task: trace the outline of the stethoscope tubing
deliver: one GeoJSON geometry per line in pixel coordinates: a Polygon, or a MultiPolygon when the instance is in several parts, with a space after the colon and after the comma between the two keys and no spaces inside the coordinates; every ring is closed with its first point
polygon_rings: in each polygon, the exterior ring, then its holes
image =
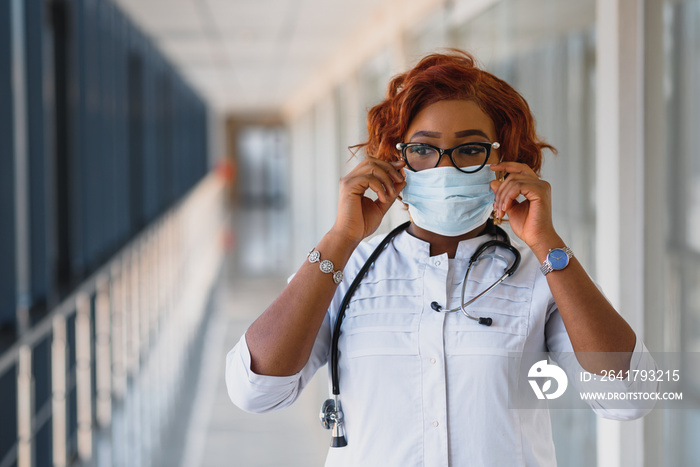
{"type": "Polygon", "coordinates": [[[394,229],[388,234],[385,237],[375,249],[358,273],[348,289],[340,305],[333,332],[331,346],[331,367],[332,393],[335,397],[340,394],[339,387],[338,360],[339,357],[338,346],[342,322],[344,318],[346,309],[355,291],[366,274],[377,258],[392,239],[410,225],[410,220],[394,229]]]}
{"type": "MultiPolygon", "coordinates": [[[[453,312],[460,311],[469,318],[477,321],[481,324],[491,325],[492,319],[472,316],[465,308],[486,294],[514,273],[518,269],[521,259],[520,252],[510,244],[508,235],[499,227],[491,225],[495,232],[506,240],[491,240],[480,245],[471,257],[462,286],[461,303],[460,307],[444,310],[433,301],[433,310],[440,312],[453,312]],[[464,299],[466,291],[466,286],[471,269],[477,264],[482,254],[490,247],[504,247],[514,255],[514,261],[499,279],[482,292],[465,303],[464,299]]],[[[338,344],[345,312],[356,289],[378,257],[391,240],[410,225],[410,220],[392,230],[379,244],[362,267],[348,289],[339,308],[332,337],[330,358],[332,387],[332,393],[335,397],[340,394],[339,385],[338,344]]]]}
{"type": "MultiPolygon", "coordinates": [[[[440,312],[451,312],[462,311],[464,315],[470,318],[478,320],[466,311],[466,307],[470,305],[486,294],[501,283],[507,278],[514,274],[518,268],[521,260],[520,252],[507,241],[491,240],[481,245],[474,253],[471,258],[462,284],[460,306],[450,309],[441,309],[440,312]],[[466,288],[470,271],[478,262],[481,256],[487,249],[492,247],[501,247],[505,248],[513,254],[514,259],[509,268],[505,270],[502,276],[487,288],[471,299],[465,302],[466,288]]],[[[503,236],[507,239],[509,237],[503,236]]]]}
{"type": "MultiPolygon", "coordinates": [[[[490,326],[493,322],[490,317],[475,317],[468,313],[466,307],[487,293],[514,273],[518,267],[521,259],[519,251],[511,245],[507,234],[501,228],[489,223],[491,232],[501,236],[504,240],[490,240],[481,245],[471,257],[462,286],[461,301],[460,307],[444,311],[437,302],[432,302],[431,307],[438,312],[445,312],[462,311],[464,315],[484,325],[490,326]],[[499,279],[475,297],[466,302],[464,300],[469,273],[486,249],[500,246],[506,248],[513,254],[514,260],[499,279]]],[[[340,402],[339,373],[339,352],[338,347],[342,323],[346,310],[355,291],[373,264],[392,239],[410,225],[410,221],[397,227],[384,237],[361,268],[345,294],[339,308],[331,340],[331,350],[330,361],[333,398],[328,400],[323,404],[320,415],[321,422],[325,428],[333,430],[331,447],[342,447],[348,445],[343,426],[343,413],[340,402]]]]}

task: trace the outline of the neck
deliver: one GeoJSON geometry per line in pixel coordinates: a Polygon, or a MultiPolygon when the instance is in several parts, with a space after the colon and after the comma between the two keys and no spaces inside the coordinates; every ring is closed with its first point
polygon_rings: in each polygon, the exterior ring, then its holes
{"type": "Polygon", "coordinates": [[[475,229],[462,235],[454,237],[443,236],[426,230],[419,227],[412,222],[407,230],[413,236],[429,243],[430,245],[430,255],[435,256],[447,253],[448,258],[454,258],[456,253],[459,242],[479,236],[486,232],[488,222],[483,224],[475,229]]]}

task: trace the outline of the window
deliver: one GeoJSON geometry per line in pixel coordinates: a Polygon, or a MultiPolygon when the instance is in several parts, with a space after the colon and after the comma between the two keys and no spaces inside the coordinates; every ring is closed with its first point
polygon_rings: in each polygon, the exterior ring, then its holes
{"type": "MultiPolygon", "coordinates": [[[[700,352],[700,233],[700,156],[697,149],[700,144],[700,88],[700,3],[692,0],[666,2],[664,14],[665,43],[666,136],[669,173],[667,198],[670,226],[667,230],[666,255],[668,259],[666,282],[667,312],[680,318],[674,334],[668,338],[680,341],[681,358],[686,369],[691,362],[687,358],[689,352],[700,352]]],[[[700,430],[700,409],[679,411],[671,410],[665,412],[667,428],[664,434],[669,465],[700,465],[700,446],[697,442],[697,434],[700,430]]],[[[700,386],[696,381],[684,388],[684,399],[688,397],[700,408],[700,386]]],[[[689,369],[685,372],[692,377],[697,372],[689,369]]]]}

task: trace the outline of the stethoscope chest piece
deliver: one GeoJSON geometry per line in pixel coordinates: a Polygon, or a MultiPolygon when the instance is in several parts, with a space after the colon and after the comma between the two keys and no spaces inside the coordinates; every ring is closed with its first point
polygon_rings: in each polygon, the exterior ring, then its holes
{"type": "Polygon", "coordinates": [[[332,430],[332,434],[331,447],[343,447],[347,445],[343,421],[343,414],[340,402],[337,396],[333,398],[329,399],[324,402],[320,411],[319,416],[322,425],[325,429],[332,430]]]}

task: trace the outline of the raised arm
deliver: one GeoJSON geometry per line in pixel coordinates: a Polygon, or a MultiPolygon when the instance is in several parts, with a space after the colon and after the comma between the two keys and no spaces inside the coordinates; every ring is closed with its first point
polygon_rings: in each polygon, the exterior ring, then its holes
{"type": "MultiPolygon", "coordinates": [[[[579,262],[573,257],[566,268],[546,274],[547,280],[572,344],[582,366],[589,372],[596,373],[605,370],[628,370],[630,357],[635,346],[635,333],[597,288],[579,262]],[[595,353],[606,352],[603,356],[595,353]]],[[[513,232],[528,245],[541,264],[551,249],[564,247],[565,243],[554,229],[552,221],[550,185],[538,177],[531,168],[524,164],[513,162],[504,162],[493,166],[492,170],[508,173],[504,181],[491,182],[496,195],[494,207],[499,217],[507,213],[513,232]],[[521,194],[526,199],[521,202],[516,201],[521,194]]]]}
{"type": "MultiPolygon", "coordinates": [[[[305,261],[282,293],[249,328],[246,333],[246,339],[251,356],[251,370],[258,374],[274,376],[294,375],[301,370],[309,358],[317,335],[337,286],[331,275],[322,273],[318,264],[305,261]]],[[[327,259],[333,262],[335,270],[342,270],[356,247],[366,237],[376,231],[383,217],[397,198],[405,183],[401,169],[404,165],[403,161],[387,162],[368,157],[340,181],[338,212],[334,226],[321,240],[315,248],[319,252],[321,261],[327,259]],[[368,189],[376,193],[377,199],[373,200],[364,195],[368,189]]]]}

